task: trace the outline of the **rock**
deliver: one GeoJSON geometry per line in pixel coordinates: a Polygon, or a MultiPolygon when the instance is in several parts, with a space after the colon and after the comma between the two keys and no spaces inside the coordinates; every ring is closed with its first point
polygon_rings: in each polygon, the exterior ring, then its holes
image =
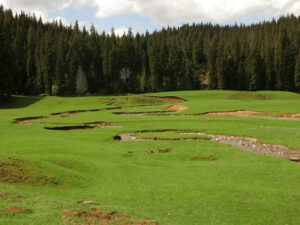
{"type": "Polygon", "coordinates": [[[154,151],[152,150],[150,150],[146,153],[150,154],[154,154],[154,151]]]}
{"type": "Polygon", "coordinates": [[[300,162],[300,157],[289,157],[288,160],[295,162],[300,162]]]}
{"type": "Polygon", "coordinates": [[[99,205],[99,203],[93,201],[79,200],[76,202],[79,204],[86,204],[95,205],[99,205]]]}

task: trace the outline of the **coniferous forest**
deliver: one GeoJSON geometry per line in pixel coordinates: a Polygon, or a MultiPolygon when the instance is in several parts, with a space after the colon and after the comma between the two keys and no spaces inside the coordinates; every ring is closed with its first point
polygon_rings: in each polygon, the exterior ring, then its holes
{"type": "Polygon", "coordinates": [[[220,89],[243,90],[277,90],[300,91],[300,18],[292,15],[283,16],[276,20],[264,22],[247,26],[243,25],[222,26],[209,24],[198,24],[184,25],[178,28],[170,27],[155,32],[135,35],[129,30],[128,34],[119,37],[114,34],[97,33],[95,27],[79,29],[78,22],[73,26],[63,26],[61,22],[44,23],[33,15],[23,13],[14,15],[11,10],[7,10],[0,6],[0,102],[8,101],[11,94],[34,95],[40,94],[57,95],[71,95],[93,93],[108,94],[154,92],[176,90],[220,89]]]}

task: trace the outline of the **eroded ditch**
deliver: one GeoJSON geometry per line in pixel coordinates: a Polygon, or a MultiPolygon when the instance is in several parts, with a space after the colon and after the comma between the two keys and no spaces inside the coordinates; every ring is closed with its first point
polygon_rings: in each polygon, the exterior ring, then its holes
{"type": "Polygon", "coordinates": [[[181,112],[188,109],[188,107],[187,106],[177,105],[173,105],[168,107],[163,110],[158,111],[142,112],[118,112],[114,114],[125,115],[134,115],[167,116],[223,116],[240,117],[244,117],[259,118],[263,119],[282,120],[300,121],[300,113],[286,113],[278,111],[257,111],[245,110],[223,111],[216,111],[192,114],[188,114],[178,113],[174,114],[174,112],[181,112]],[[267,114],[269,113],[274,113],[274,114],[278,113],[280,115],[274,116],[270,116],[264,115],[262,114],[267,114]]]}
{"type": "Polygon", "coordinates": [[[185,102],[188,100],[179,97],[173,96],[143,96],[147,98],[151,98],[156,100],[165,101],[163,102],[179,103],[185,102]]]}
{"type": "Polygon", "coordinates": [[[86,123],[82,125],[67,126],[49,127],[44,127],[45,129],[50,130],[66,130],[64,131],[73,130],[81,130],[92,129],[109,128],[120,128],[124,126],[115,125],[111,125],[110,123],[102,121],[96,121],[98,122],[86,123]]]}
{"type": "Polygon", "coordinates": [[[258,139],[245,137],[218,135],[202,133],[188,131],[188,130],[167,130],[163,131],[140,131],[133,133],[129,133],[119,134],[113,138],[117,141],[162,141],[166,140],[171,141],[175,141],[179,140],[184,141],[203,140],[226,144],[238,149],[269,156],[281,158],[296,162],[300,162],[300,151],[292,150],[286,147],[281,145],[265,144],[259,142],[258,139]],[[193,138],[189,137],[190,138],[158,138],[153,135],[155,137],[137,137],[136,134],[139,133],[154,133],[157,132],[180,132],[181,135],[185,135],[206,136],[210,138],[203,137],[197,138],[198,137],[193,138]]]}

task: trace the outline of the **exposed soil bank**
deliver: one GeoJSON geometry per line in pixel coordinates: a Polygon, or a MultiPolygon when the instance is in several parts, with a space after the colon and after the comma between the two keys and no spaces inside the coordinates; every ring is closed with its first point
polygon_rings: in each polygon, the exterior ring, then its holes
{"type": "MultiPolygon", "coordinates": [[[[219,135],[215,135],[203,133],[191,133],[183,132],[182,135],[197,135],[202,136],[204,135],[209,137],[212,139],[202,138],[173,138],[175,139],[169,138],[139,138],[130,133],[120,134],[118,136],[118,141],[143,141],[174,140],[190,141],[195,140],[206,140],[220,143],[227,144],[235,148],[247,151],[261,154],[269,156],[277,157],[287,159],[296,162],[300,162],[300,151],[291,150],[284,146],[279,145],[265,144],[260,143],[257,139],[253,138],[241,137],[231,136],[219,135]]],[[[143,132],[141,133],[150,132],[156,132],[154,131],[139,131],[138,133],[143,132]]],[[[176,130],[169,130],[168,133],[176,130]]]]}
{"type": "Polygon", "coordinates": [[[62,130],[66,131],[71,130],[80,130],[91,129],[95,129],[96,127],[97,126],[92,126],[84,125],[82,126],[69,126],[53,127],[46,127],[43,129],[52,130],[62,130]]]}
{"type": "Polygon", "coordinates": [[[63,116],[67,114],[75,114],[79,113],[94,112],[103,111],[118,110],[122,109],[122,107],[115,107],[111,108],[106,108],[98,109],[82,110],[76,110],[63,112],[55,113],[50,114],[53,116],[58,116],[63,115],[63,116]]]}
{"type": "Polygon", "coordinates": [[[29,121],[35,120],[46,119],[49,117],[44,116],[41,116],[37,117],[30,117],[20,118],[14,119],[16,120],[12,123],[26,124],[28,124],[31,122],[29,121]]]}
{"type": "Polygon", "coordinates": [[[98,122],[86,123],[84,125],[68,126],[49,127],[44,127],[44,129],[51,130],[61,130],[65,131],[72,130],[82,130],[91,129],[108,128],[119,128],[123,126],[111,125],[109,123],[102,121],[96,121],[98,122]]]}
{"type": "MultiPolygon", "coordinates": [[[[282,113],[282,115],[276,116],[267,116],[261,115],[259,114],[268,113],[280,113],[280,111],[261,111],[241,110],[238,110],[234,111],[223,111],[209,112],[193,114],[164,114],[169,111],[154,112],[150,113],[145,112],[141,113],[137,113],[134,115],[142,115],[163,116],[229,116],[244,117],[248,117],[266,119],[279,120],[283,120],[300,121],[300,113],[282,113]]],[[[171,108],[167,108],[165,109],[169,109],[171,108]]],[[[124,114],[126,113],[121,113],[124,114]]]]}

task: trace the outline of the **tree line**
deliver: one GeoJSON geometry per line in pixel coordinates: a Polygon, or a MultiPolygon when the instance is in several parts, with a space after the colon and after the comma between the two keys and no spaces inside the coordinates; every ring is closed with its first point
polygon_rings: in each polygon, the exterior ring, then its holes
{"type": "Polygon", "coordinates": [[[77,22],[72,26],[65,26],[59,21],[44,23],[33,15],[22,13],[14,15],[11,10],[0,7],[0,102],[7,101],[11,94],[34,95],[41,94],[69,96],[88,93],[109,94],[154,92],[176,90],[220,89],[243,90],[277,90],[300,91],[300,18],[293,15],[283,16],[276,20],[267,21],[251,25],[230,25],[224,26],[209,24],[186,24],[179,27],[168,27],[152,33],[139,34],[133,35],[132,30],[121,36],[116,36],[114,32],[99,34],[93,25],[88,32],[85,27],[80,30],[77,22]]]}

